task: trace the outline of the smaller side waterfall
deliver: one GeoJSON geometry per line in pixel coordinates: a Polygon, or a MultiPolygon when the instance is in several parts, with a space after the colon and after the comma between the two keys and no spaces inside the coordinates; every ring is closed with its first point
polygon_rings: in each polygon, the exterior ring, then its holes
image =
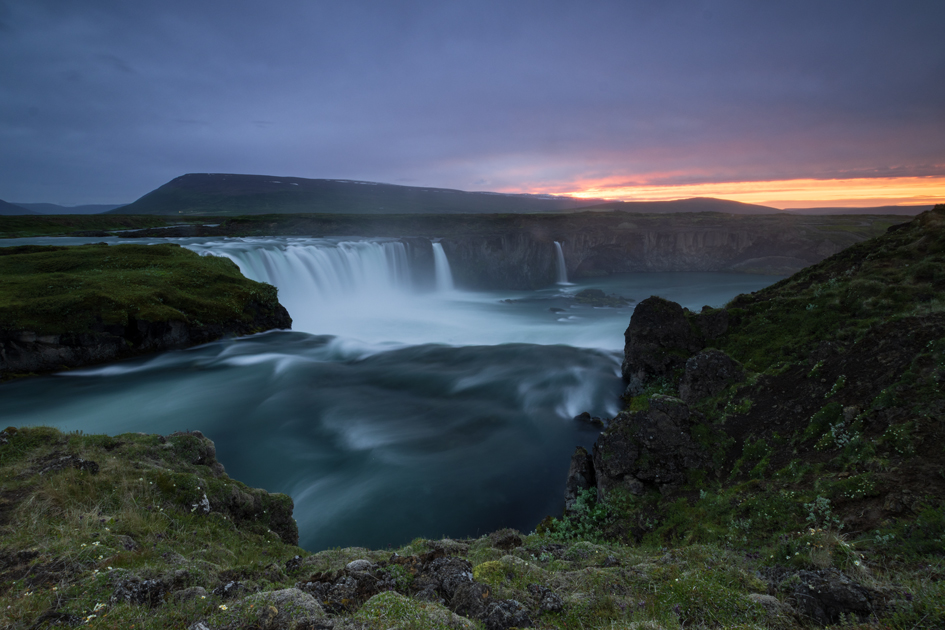
{"type": "Polygon", "coordinates": [[[566,265],[563,252],[561,245],[558,241],[554,241],[557,257],[557,284],[569,284],[566,265]]]}
{"type": "Polygon", "coordinates": [[[441,243],[436,242],[432,244],[434,259],[434,267],[436,287],[439,292],[454,290],[454,285],[450,265],[441,243]]]}

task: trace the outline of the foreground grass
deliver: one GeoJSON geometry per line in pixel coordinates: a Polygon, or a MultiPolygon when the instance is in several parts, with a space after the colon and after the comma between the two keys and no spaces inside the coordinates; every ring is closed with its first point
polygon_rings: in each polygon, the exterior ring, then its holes
{"type": "MultiPolygon", "coordinates": [[[[0,596],[5,628],[49,628],[60,622],[96,628],[185,628],[201,620],[211,628],[293,627],[264,625],[258,614],[227,593],[227,585],[238,583],[241,594],[290,588],[329,572],[341,572],[351,560],[366,559],[381,565],[392,589],[323,618],[322,628],[484,628],[482,622],[457,619],[444,605],[408,597],[416,577],[405,566],[386,565],[394,553],[407,557],[439,549],[469,561],[475,581],[489,587],[494,598],[533,602],[536,584],[560,598],[561,607],[532,615],[533,627],[566,629],[788,628],[807,626],[789,609],[793,571],[839,566],[882,595],[881,617],[843,626],[866,628],[936,628],[945,623],[945,562],[937,550],[902,547],[890,534],[850,540],[834,529],[803,528],[777,544],[746,549],[738,523],[729,525],[729,541],[667,545],[653,538],[637,545],[548,531],[518,537],[514,532],[461,541],[419,539],[393,552],[359,548],[327,550],[312,554],[295,546],[290,499],[250,488],[224,474],[204,439],[190,434],[167,436],[128,434],[114,436],[67,434],[40,426],[0,433],[0,596]],[[131,602],[118,595],[129,584],[162,584],[154,598],[131,602]]],[[[694,519],[725,507],[734,496],[709,497],[688,516],[694,519]]],[[[907,530],[923,524],[902,524],[897,534],[908,539],[907,530]]],[[[941,537],[940,520],[925,523],[941,537]]],[[[595,518],[587,510],[577,520],[595,518]]]]}
{"type": "Polygon", "coordinates": [[[92,331],[103,326],[125,326],[135,319],[151,322],[180,321],[200,326],[245,320],[250,317],[247,306],[251,301],[265,308],[274,308],[277,298],[274,287],[246,279],[229,259],[209,256],[202,257],[177,245],[167,244],[151,246],[97,244],[73,247],[21,246],[0,249],[0,329],[33,331],[40,334],[79,333],[92,331]]]}

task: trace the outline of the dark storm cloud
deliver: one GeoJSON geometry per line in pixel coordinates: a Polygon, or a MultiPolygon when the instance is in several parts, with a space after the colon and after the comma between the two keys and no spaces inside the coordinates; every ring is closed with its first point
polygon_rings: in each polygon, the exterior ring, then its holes
{"type": "Polygon", "coordinates": [[[238,172],[393,181],[471,189],[495,189],[518,185],[547,186],[596,178],[673,183],[735,179],[866,176],[870,173],[942,174],[945,159],[945,53],[938,31],[945,15],[941,2],[708,2],[346,2],[84,3],[36,1],[0,4],[0,195],[2,199],[72,203],[129,201],[183,172],[238,172]]]}

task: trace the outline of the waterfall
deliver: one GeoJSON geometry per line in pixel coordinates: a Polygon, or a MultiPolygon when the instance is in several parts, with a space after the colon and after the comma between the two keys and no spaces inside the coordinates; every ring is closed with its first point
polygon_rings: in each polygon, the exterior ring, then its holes
{"type": "Polygon", "coordinates": [[[569,284],[568,279],[566,266],[563,251],[561,245],[558,241],[554,241],[557,257],[557,284],[569,284]]]}
{"type": "Polygon", "coordinates": [[[434,256],[434,263],[436,287],[438,291],[442,292],[455,290],[449,262],[441,243],[436,242],[432,244],[434,256]]]}
{"type": "Polygon", "coordinates": [[[280,289],[280,297],[301,296],[311,305],[360,296],[376,299],[387,295],[409,291],[412,285],[406,247],[403,243],[394,241],[338,241],[326,239],[303,239],[278,242],[274,241],[243,239],[238,242],[216,243],[195,247],[200,253],[221,255],[233,260],[248,278],[274,285],[280,289]]]}

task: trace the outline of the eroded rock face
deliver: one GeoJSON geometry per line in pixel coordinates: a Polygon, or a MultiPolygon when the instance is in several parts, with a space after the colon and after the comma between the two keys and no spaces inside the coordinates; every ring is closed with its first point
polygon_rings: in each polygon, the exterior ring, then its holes
{"type": "Polygon", "coordinates": [[[48,372],[123,359],[143,354],[203,344],[227,336],[239,336],[267,330],[291,328],[291,318],[281,303],[270,309],[260,304],[251,303],[245,309],[250,318],[246,321],[234,321],[223,324],[199,324],[180,321],[152,322],[130,318],[126,325],[97,325],[91,332],[38,335],[34,332],[21,330],[0,330],[0,375],[48,372]]]}
{"type": "Polygon", "coordinates": [[[712,349],[700,352],[686,361],[685,370],[679,385],[679,397],[687,403],[691,404],[705,397],[711,397],[722,391],[730,384],[742,381],[744,377],[744,372],[739,364],[722,351],[712,349]]]}
{"type": "Polygon", "coordinates": [[[624,360],[622,366],[623,379],[628,383],[628,394],[635,395],[641,394],[648,380],[669,376],[677,369],[682,369],[690,355],[702,349],[702,338],[686,319],[683,308],[678,304],[653,295],[640,302],[635,309],[625,334],[624,360]]]}
{"type": "Polygon", "coordinates": [[[706,453],[691,437],[690,426],[702,420],[701,416],[692,414],[685,402],[676,398],[656,395],[651,397],[649,411],[621,412],[595,443],[593,457],[599,499],[606,500],[609,494],[619,489],[634,495],[641,495],[648,485],[662,490],[684,482],[687,470],[704,466],[709,462],[706,453]]]}
{"type": "Polygon", "coordinates": [[[565,497],[565,514],[571,514],[575,503],[580,493],[596,486],[596,480],[592,456],[584,448],[579,446],[572,456],[566,484],[565,497]]]}

